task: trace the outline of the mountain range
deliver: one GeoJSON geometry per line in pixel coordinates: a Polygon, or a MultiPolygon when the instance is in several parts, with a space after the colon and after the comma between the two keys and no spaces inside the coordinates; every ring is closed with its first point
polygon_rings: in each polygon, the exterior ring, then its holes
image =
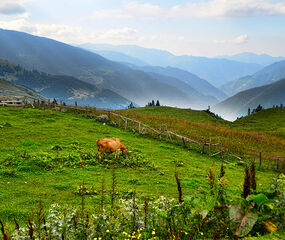
{"type": "Polygon", "coordinates": [[[233,120],[238,117],[247,115],[249,107],[252,111],[252,109],[257,107],[260,103],[263,108],[269,108],[274,105],[278,105],[283,104],[284,106],[285,100],[285,78],[275,82],[268,85],[263,86],[254,88],[240,92],[216,105],[211,110],[229,120],[233,120]]]}
{"type": "Polygon", "coordinates": [[[185,92],[163,80],[159,80],[158,76],[154,77],[140,70],[133,69],[123,64],[111,61],[95,53],[50,39],[31,35],[26,33],[1,29],[0,32],[0,59],[5,59],[13,63],[18,64],[29,70],[35,69],[40,72],[46,72],[46,74],[71,76],[82,81],[91,84],[88,88],[93,92],[99,89],[110,89],[108,93],[114,96],[115,93],[122,96],[124,100],[128,99],[140,105],[145,105],[150,99],[159,99],[161,103],[165,105],[196,108],[205,108],[209,103],[209,98],[212,104],[218,102],[214,97],[210,97],[200,93],[196,97],[195,94],[185,92]]]}
{"type": "MultiPolygon", "coordinates": [[[[95,44],[87,43],[79,45],[79,46],[97,53],[108,52],[118,52],[133,58],[137,59],[136,62],[128,58],[128,63],[136,64],[137,60],[145,62],[149,65],[165,67],[171,66],[185,70],[197,75],[201,78],[206,80],[216,87],[217,87],[243,76],[252,74],[261,69],[264,66],[254,63],[245,63],[226,59],[216,58],[199,57],[186,55],[176,56],[167,51],[140,47],[135,45],[121,45],[95,44]]],[[[120,59],[118,53],[115,57],[111,54],[106,54],[105,57],[112,57],[112,60],[123,62],[127,60],[123,57],[120,59]]]]}
{"type": "Polygon", "coordinates": [[[170,67],[149,66],[137,66],[130,64],[127,65],[129,66],[136,69],[144,71],[153,76],[159,76],[157,75],[168,77],[168,78],[174,80],[171,82],[184,91],[188,91],[187,89],[189,88],[185,87],[185,84],[192,87],[197,91],[204,94],[205,95],[212,96],[219,100],[223,100],[228,97],[227,96],[224,92],[219,89],[215,87],[207,81],[198,77],[198,76],[187,71],[178,68],[170,67]]]}
{"type": "Polygon", "coordinates": [[[222,90],[230,96],[231,96],[241,91],[248,89],[265,85],[270,84],[279,80],[285,77],[285,60],[283,61],[277,62],[265,67],[261,70],[250,76],[246,76],[235,80],[235,81],[230,82],[221,87],[222,90]]]}
{"type": "Polygon", "coordinates": [[[285,57],[282,56],[276,57],[271,56],[267,54],[257,54],[248,52],[238,53],[240,54],[231,55],[217,56],[217,58],[222,58],[230,60],[242,62],[247,63],[251,63],[258,64],[264,66],[270,65],[276,62],[280,61],[285,60],[285,57]]]}

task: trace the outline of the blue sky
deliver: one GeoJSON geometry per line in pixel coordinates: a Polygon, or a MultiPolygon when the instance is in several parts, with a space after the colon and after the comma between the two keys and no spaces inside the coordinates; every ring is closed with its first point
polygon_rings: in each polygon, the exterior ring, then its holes
{"type": "Polygon", "coordinates": [[[13,29],[51,38],[73,44],[78,44],[88,42],[95,43],[124,44],[134,44],[146,47],[164,49],[178,55],[186,54],[200,56],[212,56],[238,53],[247,51],[261,54],[265,53],[275,56],[285,56],[285,0],[279,0],[175,0],[81,0],[0,0],[0,28],[13,29]]]}

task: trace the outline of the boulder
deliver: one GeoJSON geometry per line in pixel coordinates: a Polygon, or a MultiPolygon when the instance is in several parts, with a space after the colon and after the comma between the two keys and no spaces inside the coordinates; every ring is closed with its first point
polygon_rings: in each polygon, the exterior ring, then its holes
{"type": "Polygon", "coordinates": [[[106,115],[105,114],[98,116],[96,119],[97,121],[102,122],[108,122],[109,121],[109,117],[106,115]]]}

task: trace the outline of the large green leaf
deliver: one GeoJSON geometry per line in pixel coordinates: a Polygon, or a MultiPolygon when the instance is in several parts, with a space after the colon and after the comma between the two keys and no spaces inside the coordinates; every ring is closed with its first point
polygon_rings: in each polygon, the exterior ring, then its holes
{"type": "Polygon", "coordinates": [[[249,195],[246,200],[248,201],[252,201],[258,205],[259,206],[260,206],[268,201],[268,198],[262,193],[255,195],[249,195]]]}
{"type": "Polygon", "coordinates": [[[247,235],[252,229],[258,219],[258,215],[254,213],[250,212],[243,217],[237,229],[235,234],[239,237],[243,237],[247,235]]]}
{"type": "Polygon", "coordinates": [[[234,205],[230,207],[229,214],[230,218],[233,222],[238,223],[242,220],[243,214],[243,210],[241,206],[242,205],[234,205]]]}

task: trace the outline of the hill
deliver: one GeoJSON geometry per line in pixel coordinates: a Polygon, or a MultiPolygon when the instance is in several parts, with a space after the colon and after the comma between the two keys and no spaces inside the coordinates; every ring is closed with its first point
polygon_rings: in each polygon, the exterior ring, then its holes
{"type": "Polygon", "coordinates": [[[4,30],[0,30],[0,58],[5,59],[22,66],[30,70],[36,70],[56,75],[64,75],[76,77],[82,81],[95,85],[99,88],[105,88],[115,92],[120,95],[136,103],[143,105],[151,99],[158,99],[165,104],[175,106],[192,106],[191,102],[199,100],[194,99],[172,86],[158,81],[142,71],[133,70],[124,65],[106,59],[97,54],[53,40],[35,36],[21,32],[4,30]]]}
{"type": "Polygon", "coordinates": [[[261,86],[275,82],[285,77],[285,61],[280,61],[268,66],[257,72],[254,75],[248,76],[243,77],[235,80],[221,87],[221,89],[225,92],[230,96],[231,96],[236,93],[242,91],[252,88],[261,86]]]}
{"type": "Polygon", "coordinates": [[[214,112],[218,114],[227,119],[233,120],[238,117],[247,115],[248,111],[248,107],[252,109],[257,107],[260,103],[264,108],[269,108],[275,105],[285,104],[285,79],[283,79],[278,81],[271,84],[260,87],[250,89],[239,93],[231,97],[216,105],[212,108],[214,112]]]}
{"type": "Polygon", "coordinates": [[[216,117],[210,114],[209,114],[205,111],[196,110],[188,109],[175,108],[171,107],[159,106],[161,107],[149,107],[135,108],[123,110],[122,112],[125,112],[129,114],[138,114],[155,116],[160,117],[168,117],[177,119],[184,120],[201,123],[214,123],[227,124],[228,122],[222,119],[216,117]]]}
{"type": "MultiPolygon", "coordinates": [[[[204,111],[197,111],[188,109],[184,109],[164,107],[147,107],[143,108],[139,108],[120,110],[119,111],[122,115],[139,120],[157,129],[165,130],[166,126],[168,130],[174,131],[176,133],[194,140],[200,142],[204,139],[207,143],[211,137],[212,143],[222,143],[223,148],[228,148],[230,152],[234,152],[238,155],[243,155],[245,159],[249,159],[253,156],[258,156],[261,150],[265,156],[273,158],[276,156],[282,156],[284,152],[285,140],[282,136],[282,129],[280,133],[277,128],[275,133],[271,131],[268,135],[263,131],[254,128],[250,129],[243,129],[238,125],[224,120],[204,111]]],[[[276,118],[276,122],[281,120],[276,118]]]]}
{"type": "Polygon", "coordinates": [[[281,107],[277,108],[272,108],[266,109],[250,115],[241,118],[236,120],[233,124],[240,129],[263,132],[273,135],[283,137],[285,140],[285,108],[279,108],[281,107]]]}
{"type": "Polygon", "coordinates": [[[1,78],[1,75],[0,77],[0,97],[1,95],[12,96],[24,96],[31,97],[39,99],[46,100],[46,98],[40,94],[34,91],[33,90],[17,84],[14,84],[1,78]]]}
{"type": "Polygon", "coordinates": [[[225,59],[213,58],[199,57],[186,55],[180,56],[176,56],[167,51],[155,49],[144,48],[139,46],[133,45],[117,45],[119,46],[104,44],[93,44],[87,43],[79,46],[94,51],[113,51],[119,52],[146,62],[150,65],[165,67],[171,66],[172,67],[176,67],[188,71],[197,75],[201,78],[206,80],[216,87],[218,87],[230,81],[246,75],[249,75],[254,73],[263,68],[261,65],[253,63],[246,63],[225,59]]]}
{"type": "Polygon", "coordinates": [[[285,57],[280,56],[278,57],[274,57],[267,54],[257,54],[249,52],[245,52],[233,55],[218,56],[218,58],[223,58],[236,61],[248,63],[253,63],[258,64],[264,66],[270,65],[276,62],[278,62],[284,60],[285,60],[285,57]]]}
{"type": "MultiPolygon", "coordinates": [[[[22,85],[34,90],[33,95],[43,95],[49,99],[55,98],[59,101],[63,101],[67,104],[74,104],[76,100],[79,105],[86,105],[95,106],[103,108],[112,108],[116,109],[120,108],[124,108],[130,104],[130,101],[107,89],[99,89],[94,85],[79,80],[73,77],[65,76],[57,76],[48,74],[34,70],[33,71],[25,69],[18,65],[13,64],[7,61],[0,60],[0,77],[17,84],[22,85]]],[[[10,83],[8,84],[12,85],[14,84],[10,83]]]]}

